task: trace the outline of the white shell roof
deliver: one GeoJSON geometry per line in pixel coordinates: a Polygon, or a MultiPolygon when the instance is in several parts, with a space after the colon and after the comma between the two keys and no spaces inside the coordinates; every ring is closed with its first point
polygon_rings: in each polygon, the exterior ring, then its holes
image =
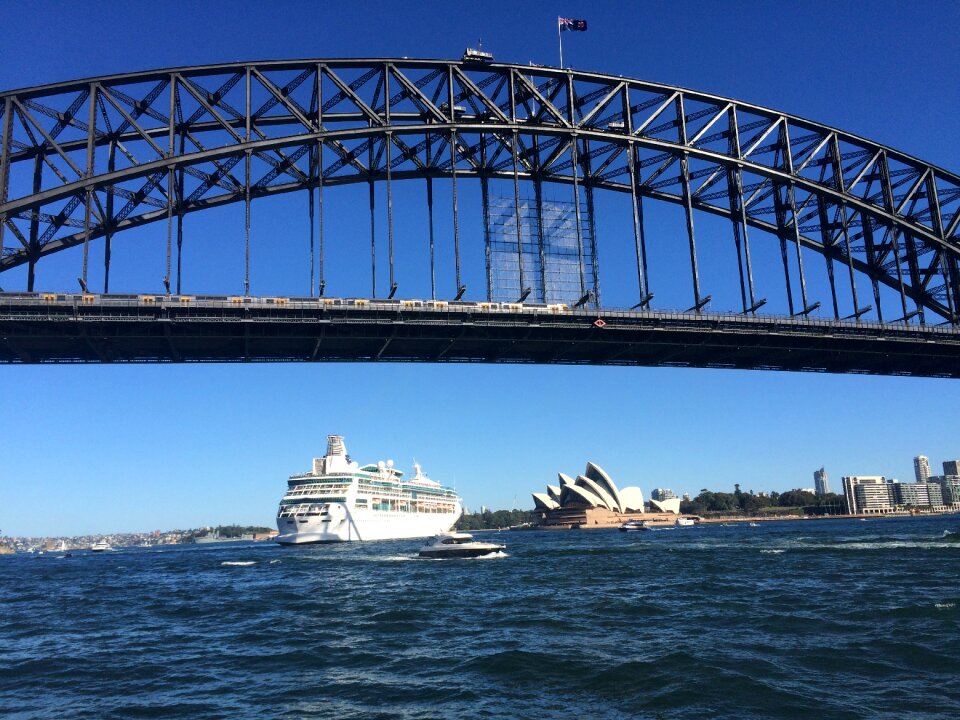
{"type": "Polygon", "coordinates": [[[623,505],[623,512],[629,512],[633,511],[640,512],[644,511],[644,503],[643,494],[640,488],[636,487],[626,487],[621,490],[620,494],[623,505]]]}
{"type": "Polygon", "coordinates": [[[564,487],[568,492],[568,502],[571,500],[585,502],[591,507],[596,507],[604,504],[599,497],[589,490],[579,486],[573,485],[564,487]]]}
{"type": "Polygon", "coordinates": [[[543,509],[545,510],[556,509],[560,507],[559,503],[546,494],[542,493],[533,493],[532,495],[535,505],[535,509],[543,509]]]}
{"type": "Polygon", "coordinates": [[[623,512],[624,508],[620,493],[616,485],[605,471],[598,466],[591,462],[587,462],[585,475],[605,488],[614,500],[615,508],[623,512]]]}
{"type": "Polygon", "coordinates": [[[616,510],[616,505],[611,495],[604,488],[594,481],[582,475],[577,477],[577,484],[588,489],[600,498],[603,504],[607,509],[616,510]]]}

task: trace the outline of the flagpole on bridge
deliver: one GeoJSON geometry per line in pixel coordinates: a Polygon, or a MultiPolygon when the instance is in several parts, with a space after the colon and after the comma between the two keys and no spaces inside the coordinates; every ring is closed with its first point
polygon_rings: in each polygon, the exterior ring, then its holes
{"type": "Polygon", "coordinates": [[[560,17],[558,15],[557,22],[559,49],[560,65],[560,69],[563,69],[562,40],[561,25],[560,21],[560,17]]]}

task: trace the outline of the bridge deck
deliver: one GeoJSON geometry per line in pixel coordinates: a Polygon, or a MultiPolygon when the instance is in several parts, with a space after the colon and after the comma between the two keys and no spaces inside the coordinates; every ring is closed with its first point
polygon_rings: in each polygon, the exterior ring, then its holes
{"type": "Polygon", "coordinates": [[[960,332],[947,327],[840,322],[784,317],[575,309],[560,305],[546,306],[464,302],[273,298],[27,294],[0,294],[0,363],[359,361],[479,362],[715,367],[960,377],[960,332]]]}

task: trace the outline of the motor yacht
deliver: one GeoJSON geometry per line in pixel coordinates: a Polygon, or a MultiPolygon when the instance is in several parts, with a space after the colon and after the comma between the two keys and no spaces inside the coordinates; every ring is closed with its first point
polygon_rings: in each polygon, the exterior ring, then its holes
{"type": "Polygon", "coordinates": [[[675,524],[679,527],[687,527],[695,525],[695,520],[688,518],[678,517],[675,524]]]}
{"type": "Polygon", "coordinates": [[[456,532],[440,533],[433,538],[429,544],[422,547],[419,552],[419,557],[436,559],[449,558],[472,558],[490,555],[505,551],[505,545],[501,544],[476,541],[470,533],[456,532]]]}
{"type": "Polygon", "coordinates": [[[643,520],[630,520],[623,523],[619,526],[619,530],[628,532],[633,531],[642,531],[649,530],[649,528],[643,520]]]}
{"type": "Polygon", "coordinates": [[[92,552],[98,552],[109,551],[113,548],[104,540],[100,540],[93,544],[90,548],[92,552]]]}

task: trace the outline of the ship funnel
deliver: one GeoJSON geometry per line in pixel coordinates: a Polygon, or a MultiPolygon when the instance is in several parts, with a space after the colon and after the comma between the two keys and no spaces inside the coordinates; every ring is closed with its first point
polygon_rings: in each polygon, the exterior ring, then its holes
{"type": "Polygon", "coordinates": [[[347,454],[343,436],[330,435],[328,438],[326,456],[336,456],[345,457],[347,454]]]}

